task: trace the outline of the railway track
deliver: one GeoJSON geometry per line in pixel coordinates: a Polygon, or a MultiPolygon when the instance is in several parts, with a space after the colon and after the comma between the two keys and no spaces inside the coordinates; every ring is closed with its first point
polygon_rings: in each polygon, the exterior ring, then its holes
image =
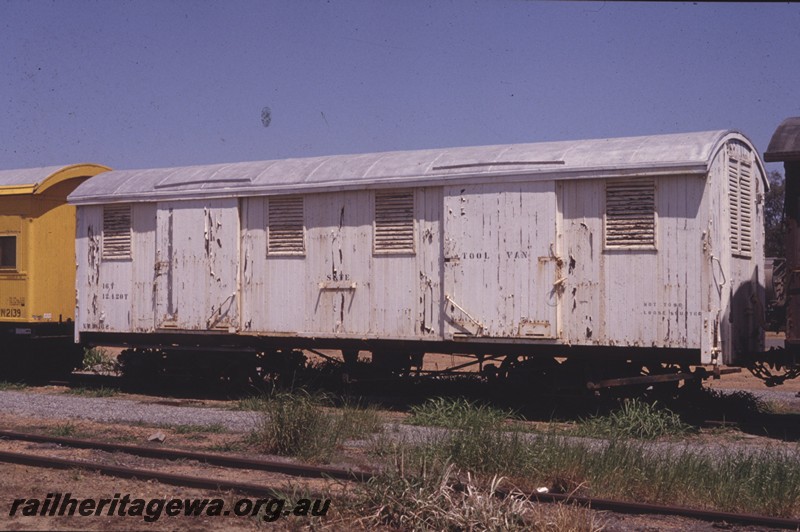
{"type": "Polygon", "coordinates": [[[553,503],[571,503],[597,510],[605,510],[617,513],[634,514],[668,515],[689,518],[717,523],[739,524],[795,530],[800,529],[800,519],[776,517],[752,514],[744,514],[683,507],[621,501],[599,498],[582,497],[566,494],[537,494],[528,496],[530,501],[553,503]]]}
{"type": "MultiPolygon", "coordinates": [[[[0,431],[0,439],[59,445],[68,447],[124,453],[144,457],[166,460],[194,460],[227,468],[260,470],[307,478],[326,478],[362,482],[366,482],[375,477],[379,472],[299,464],[209,453],[118,444],[71,438],[43,436],[9,431],[0,431]]],[[[152,470],[110,465],[98,462],[50,457],[33,454],[0,451],[0,462],[57,469],[79,469],[99,472],[103,474],[123,478],[134,478],[140,480],[153,480],[166,484],[215,491],[230,491],[245,495],[264,496],[274,496],[280,493],[280,488],[261,484],[223,480],[204,477],[181,475],[152,470]]],[[[800,529],[800,519],[736,513],[674,506],[631,502],[554,493],[536,493],[526,496],[531,502],[576,504],[597,510],[626,514],[671,515],[711,522],[789,529],[800,529]]],[[[308,497],[323,498],[330,495],[321,493],[308,493],[308,497]]],[[[509,493],[497,492],[498,497],[509,497],[509,493]]]]}
{"type": "MultiPolygon", "coordinates": [[[[152,480],[168,485],[188,487],[213,491],[230,491],[243,494],[267,497],[273,497],[280,494],[280,488],[260,484],[228,481],[217,479],[165,473],[153,470],[116,466],[95,462],[57,458],[21,453],[0,451],[0,462],[39,467],[70,470],[75,469],[94,471],[102,474],[121,478],[134,479],[145,481],[152,480]]],[[[323,494],[306,491],[309,497],[322,498],[323,494]]]]}
{"type": "Polygon", "coordinates": [[[372,472],[322,466],[314,466],[277,461],[249,458],[241,456],[199,452],[174,449],[111,443],[73,438],[38,435],[18,432],[0,430],[0,439],[23,441],[36,443],[53,444],[67,447],[115,452],[149,458],[164,460],[192,460],[233,469],[245,469],[271,472],[306,478],[328,478],[342,480],[367,481],[378,473],[372,472]]]}

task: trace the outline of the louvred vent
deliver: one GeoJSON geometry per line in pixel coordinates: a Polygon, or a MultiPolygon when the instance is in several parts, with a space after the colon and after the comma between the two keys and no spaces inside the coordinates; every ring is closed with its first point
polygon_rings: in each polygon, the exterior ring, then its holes
{"type": "Polygon", "coordinates": [[[653,179],[639,178],[621,181],[607,181],[606,186],[605,244],[607,248],[653,248],[655,244],[655,183],[653,179]]]}
{"type": "Polygon", "coordinates": [[[414,253],[414,190],[405,190],[405,191],[379,192],[375,194],[375,253],[414,253]]]}
{"type": "Polygon", "coordinates": [[[414,195],[413,190],[405,191],[377,192],[375,198],[375,221],[374,248],[376,253],[414,253],[414,195]]]}
{"type": "Polygon", "coordinates": [[[131,257],[131,210],[130,205],[109,205],[103,207],[103,224],[102,257],[105,259],[126,259],[131,257]]]}
{"type": "Polygon", "coordinates": [[[752,188],[752,167],[748,162],[733,158],[729,158],[728,163],[729,194],[731,241],[733,254],[750,257],[752,253],[752,205],[753,201],[752,188]]]}
{"type": "Polygon", "coordinates": [[[304,240],[304,205],[302,196],[288,196],[284,197],[270,197],[268,205],[268,254],[296,254],[301,255],[305,253],[304,240]]]}

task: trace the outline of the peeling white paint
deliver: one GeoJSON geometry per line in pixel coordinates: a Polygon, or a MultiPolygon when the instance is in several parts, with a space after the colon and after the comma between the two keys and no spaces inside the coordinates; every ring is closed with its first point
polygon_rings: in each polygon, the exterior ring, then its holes
{"type": "MultiPolygon", "coordinates": [[[[102,205],[78,205],[78,325],[80,331],[143,332],[167,329],[344,338],[498,340],[571,345],[644,346],[696,349],[704,361],[732,362],[735,356],[764,344],[754,311],[763,295],[762,247],[764,178],[758,156],[736,133],[699,136],[697,152],[689,150],[692,172],[667,171],[682,166],[662,153],[668,141],[613,144],[634,149],[651,145],[660,163],[647,163],[644,151],[619,160],[640,160],[642,173],[654,182],[655,198],[639,205],[654,205],[653,218],[637,215],[635,224],[647,223],[647,238],[619,239],[626,215],[617,211],[612,246],[606,240],[606,179],[640,178],[635,167],[593,169],[585,153],[586,172],[578,177],[574,167],[542,169],[520,168],[518,174],[505,176],[448,174],[446,181],[426,177],[425,186],[402,189],[413,191],[413,243],[408,239],[409,223],[398,218],[383,228],[402,227],[402,245],[385,253],[375,249],[375,189],[290,192],[303,199],[303,238],[292,234],[292,253],[268,253],[269,195],[214,198],[223,189],[215,185],[206,199],[132,202],[133,229],[130,260],[101,259],[102,205]],[[726,143],[735,143],[735,156],[752,158],[753,253],[748,257],[731,251],[726,143]],[[696,170],[701,157],[708,157],[706,174],[696,170]]],[[[404,186],[423,183],[411,175],[404,186]]],[[[168,190],[181,179],[173,172],[168,190]]]]}

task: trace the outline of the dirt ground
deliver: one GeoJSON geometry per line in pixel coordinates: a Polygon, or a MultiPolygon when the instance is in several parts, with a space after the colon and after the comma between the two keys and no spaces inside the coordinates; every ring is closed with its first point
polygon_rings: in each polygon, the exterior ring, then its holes
{"type": "MultiPolygon", "coordinates": [[[[217,493],[157,483],[113,478],[95,473],[77,470],[61,471],[9,464],[0,464],[0,476],[2,483],[0,506],[0,530],[88,530],[92,531],[155,530],[194,530],[202,532],[220,530],[245,532],[263,530],[370,530],[366,523],[358,521],[365,516],[348,507],[340,496],[344,494],[340,486],[328,485],[331,501],[328,513],[325,518],[280,515],[274,522],[266,522],[263,516],[236,516],[232,510],[247,497],[229,493],[217,493]],[[224,501],[222,515],[169,516],[162,510],[157,520],[149,520],[154,513],[145,511],[142,515],[124,515],[103,513],[97,516],[26,516],[22,514],[28,499],[45,500],[52,493],[51,499],[57,497],[78,499],[121,499],[128,496],[132,505],[135,499],[150,501],[205,499],[224,501]],[[16,499],[27,499],[24,503],[19,504],[14,516],[8,515],[16,499]]],[[[608,532],[628,532],[683,531],[712,532],[721,528],[737,532],[764,530],[754,527],[740,527],[717,523],[709,523],[671,516],[629,515],[612,514],[601,511],[588,511],[595,525],[608,532]]],[[[304,496],[304,491],[311,488],[291,480],[285,480],[285,497],[287,509],[304,496]]],[[[172,472],[179,468],[185,474],[206,475],[208,468],[195,464],[180,464],[168,469],[172,472]]],[[[554,506],[544,505],[539,511],[547,515],[562,512],[554,506]]],[[[264,475],[262,482],[274,485],[279,475],[264,475]]],[[[29,444],[20,443],[7,450],[23,450],[29,444]]],[[[61,455],[81,454],[66,450],[52,452],[61,455]]],[[[326,489],[318,484],[315,489],[326,489]]]]}
{"type": "MultiPolygon", "coordinates": [[[[234,509],[239,501],[247,498],[253,505],[258,498],[161,484],[157,482],[119,479],[84,470],[54,470],[2,463],[0,469],[2,484],[0,502],[0,529],[5,530],[192,530],[243,530],[302,528],[316,518],[280,514],[275,522],[266,522],[262,516],[236,516],[234,509]],[[158,502],[154,502],[149,515],[146,508],[140,515],[108,514],[107,510],[97,515],[40,515],[41,509],[49,494],[76,499],[121,499],[128,495],[130,500],[140,499],[146,502],[175,499],[221,499],[224,505],[220,515],[170,516],[162,510],[158,515],[158,502]],[[24,515],[28,499],[39,499],[39,515],[24,515]],[[27,499],[12,513],[17,499],[27,499]]],[[[286,501],[284,508],[290,508],[308,493],[323,493],[335,500],[340,499],[347,488],[346,483],[325,480],[299,479],[287,475],[258,471],[234,470],[188,461],[167,462],[132,456],[19,441],[4,440],[0,445],[3,451],[50,456],[74,460],[98,462],[183,475],[208,477],[222,480],[251,483],[276,489],[286,501]]],[[[244,453],[243,435],[235,433],[182,432],[174,429],[158,428],[166,437],[166,446],[214,452],[228,451],[244,453]]],[[[156,431],[153,427],[98,423],[84,420],[69,420],[70,436],[140,445],[147,444],[148,437],[156,431]]],[[[0,425],[3,429],[52,434],[66,426],[65,420],[36,419],[0,414],[0,425]]],[[[331,502],[328,520],[337,515],[336,502],[331,502]]],[[[243,508],[250,503],[242,501],[243,508]]]]}
{"type": "MultiPolygon", "coordinates": [[[[0,441],[0,450],[46,454],[73,459],[100,460],[147,469],[157,468],[174,473],[258,483],[284,490],[288,508],[310,490],[331,494],[331,506],[326,519],[280,515],[275,522],[266,522],[259,516],[237,517],[231,510],[244,496],[228,493],[212,493],[200,490],[160,484],[156,482],[118,479],[80,470],[60,471],[0,463],[0,530],[169,530],[186,529],[202,531],[218,530],[325,529],[364,529],[350,509],[341,506],[341,500],[336,498],[345,488],[341,484],[322,481],[307,482],[280,475],[261,472],[232,471],[196,463],[180,462],[167,464],[131,457],[117,457],[92,451],[47,447],[21,442],[0,441]],[[169,516],[162,510],[158,519],[147,521],[144,515],[134,515],[62,516],[26,516],[23,509],[32,507],[31,499],[47,500],[48,494],[69,496],[75,499],[120,499],[128,495],[130,499],[155,500],[220,498],[224,504],[223,515],[169,516]],[[17,499],[24,500],[10,516],[17,499]]],[[[50,420],[27,418],[0,413],[0,428],[8,430],[25,430],[46,434],[61,430],[68,424],[72,436],[143,445],[156,428],[144,426],[96,423],[82,420],[50,420]]],[[[159,428],[167,437],[166,444],[171,447],[188,448],[216,452],[249,452],[241,434],[221,432],[188,432],[159,428]]],[[[598,512],[598,522],[607,522],[606,530],[715,530],[718,525],[676,518],[645,516],[615,516],[598,512]]],[[[736,389],[758,391],[767,389],[761,380],[745,370],[739,373],[725,374],[720,380],[706,380],[706,386],[715,389],[736,389]]],[[[466,358],[455,355],[429,355],[425,361],[425,369],[436,370],[466,362],[466,358]]],[[[800,392],[800,379],[772,389],[795,393],[800,392]]],[[[60,393],[55,387],[28,388],[29,393],[60,393]]],[[[196,406],[225,407],[225,401],[204,401],[196,406]]],[[[140,401],[163,402],[160,398],[141,396],[140,401]]],[[[358,449],[347,449],[359,462],[358,449]]],[[[758,530],[754,528],[725,527],[731,530],[758,530]]],[[[467,369],[475,372],[477,365],[467,369]]]]}
{"type": "MultiPolygon", "coordinates": [[[[769,389],[786,392],[800,393],[800,378],[786,381],[780,385],[772,388],[768,388],[761,379],[754,376],[751,372],[743,368],[741,372],[722,375],[720,379],[716,380],[710,379],[706,381],[706,386],[715,389],[734,389],[752,391],[759,391],[769,389]]],[[[774,347],[783,347],[784,333],[770,333],[766,334],[766,345],[767,349],[774,347]]]]}
{"type": "Polygon", "coordinates": [[[710,379],[706,381],[705,385],[711,389],[757,391],[770,389],[780,391],[796,393],[800,392],[800,379],[788,380],[782,384],[772,388],[768,388],[761,379],[757,378],[749,371],[745,369],[738,373],[724,374],[718,380],[710,379]]]}

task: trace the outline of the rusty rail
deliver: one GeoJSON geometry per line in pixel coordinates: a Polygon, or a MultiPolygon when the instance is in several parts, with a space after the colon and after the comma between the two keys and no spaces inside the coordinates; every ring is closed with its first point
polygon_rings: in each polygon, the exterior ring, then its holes
{"type": "MultiPolygon", "coordinates": [[[[0,462],[56,469],[78,469],[92,471],[115,477],[142,480],[154,480],[164,484],[216,491],[231,491],[246,495],[273,497],[280,495],[281,489],[258,484],[227,481],[223,480],[166,473],[157,471],[109,465],[95,462],[40,456],[14,452],[0,451],[0,462]]],[[[308,498],[323,498],[327,496],[319,493],[309,493],[308,498]]]]}
{"type": "Polygon", "coordinates": [[[8,431],[0,431],[0,439],[18,440],[31,442],[56,444],[76,448],[101,450],[111,452],[119,452],[144,457],[167,460],[192,460],[230,468],[259,470],[310,478],[330,478],[344,480],[353,480],[363,482],[375,476],[374,472],[347,469],[324,466],[315,466],[219,454],[153,447],[128,445],[62,437],[46,436],[8,431]]]}
{"type": "MultiPolygon", "coordinates": [[[[616,513],[639,514],[671,515],[697,519],[705,521],[745,524],[797,530],[800,526],[800,519],[776,517],[752,514],[744,514],[684,507],[620,501],[598,498],[583,497],[565,494],[542,494],[536,493],[526,497],[532,501],[554,503],[571,503],[576,504],[594,509],[611,511],[616,513]]],[[[498,496],[509,496],[504,493],[498,496]]]]}
{"type": "MultiPolygon", "coordinates": [[[[311,478],[330,478],[365,482],[376,476],[377,472],[349,470],[322,466],[312,466],[206,453],[116,444],[69,438],[43,436],[0,430],[0,439],[11,439],[125,453],[160,459],[190,459],[225,467],[261,470],[311,478]]],[[[164,473],[156,471],[108,465],[95,462],[46,457],[14,452],[0,451],[0,462],[61,469],[77,469],[90,470],[122,478],[135,478],[141,480],[154,480],[166,484],[218,491],[228,491],[257,496],[275,496],[281,489],[256,484],[164,473]]],[[[727,512],[683,507],[621,501],[564,494],[548,493],[537,493],[526,496],[531,501],[549,503],[570,503],[588,507],[593,509],[632,514],[674,515],[706,521],[736,523],[790,529],[800,529],[800,519],[727,512]]],[[[316,499],[328,496],[323,494],[309,494],[316,499]]],[[[508,497],[510,493],[496,492],[498,497],[508,497]]]]}

